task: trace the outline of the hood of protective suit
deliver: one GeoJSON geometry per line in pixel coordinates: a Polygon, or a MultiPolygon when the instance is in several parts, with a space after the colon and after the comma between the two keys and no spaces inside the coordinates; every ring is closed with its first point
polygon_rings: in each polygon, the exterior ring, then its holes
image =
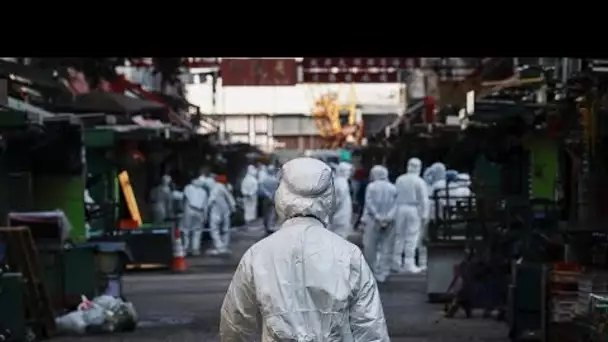
{"type": "Polygon", "coordinates": [[[255,166],[251,165],[249,165],[247,171],[247,175],[251,176],[256,177],[257,173],[257,170],[255,166]]]}
{"type": "Polygon", "coordinates": [[[163,185],[168,185],[170,184],[172,180],[171,176],[167,175],[163,175],[161,181],[163,185]]]}
{"type": "Polygon", "coordinates": [[[353,172],[354,167],[353,166],[350,162],[343,161],[341,162],[340,162],[338,167],[341,167],[345,169],[346,177],[348,178],[352,177],[354,170],[353,172]]]}
{"type": "Polygon", "coordinates": [[[336,168],[336,174],[338,177],[349,178],[350,176],[350,165],[346,163],[339,163],[336,168]]]}
{"type": "Polygon", "coordinates": [[[195,186],[199,187],[203,187],[206,185],[206,181],[207,177],[203,176],[199,176],[199,177],[193,180],[192,181],[191,183],[195,186]]]}
{"type": "Polygon", "coordinates": [[[388,170],[383,166],[379,165],[375,165],[370,171],[370,179],[371,181],[380,180],[388,180],[388,170]]]}
{"type": "Polygon", "coordinates": [[[426,169],[424,174],[425,176],[424,178],[427,183],[431,185],[435,183],[440,180],[444,180],[446,176],[445,174],[446,172],[446,168],[444,164],[442,163],[438,162],[431,165],[431,166],[426,169]]]}
{"type": "Polygon", "coordinates": [[[203,185],[209,189],[211,189],[216,183],[215,179],[212,177],[202,177],[203,179],[203,185]]]}
{"type": "Polygon", "coordinates": [[[284,164],[279,173],[279,185],[275,195],[275,206],[279,217],[281,221],[300,216],[307,216],[314,217],[319,220],[326,226],[328,225],[335,206],[335,198],[332,171],[328,165],[317,159],[304,157],[294,159],[284,164]]]}
{"type": "Polygon", "coordinates": [[[411,158],[408,160],[407,167],[407,173],[412,174],[414,174],[420,176],[421,171],[422,167],[422,163],[420,159],[416,158],[411,158]]]}
{"type": "Polygon", "coordinates": [[[268,174],[273,175],[276,173],[276,168],[273,164],[267,166],[266,171],[268,174]]]}

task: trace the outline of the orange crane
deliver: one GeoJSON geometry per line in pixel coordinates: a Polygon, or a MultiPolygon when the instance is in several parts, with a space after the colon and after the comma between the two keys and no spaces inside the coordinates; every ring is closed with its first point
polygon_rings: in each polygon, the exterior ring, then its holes
{"type": "Polygon", "coordinates": [[[320,134],[327,142],[327,148],[333,149],[341,147],[348,142],[359,146],[363,137],[363,122],[361,117],[358,117],[357,104],[355,93],[354,85],[351,85],[348,104],[341,104],[339,101],[339,92],[333,92],[329,91],[317,97],[314,101],[314,105],[312,111],[312,115],[316,126],[320,134]],[[348,120],[346,125],[342,125],[341,120],[341,114],[346,113],[348,120]]]}

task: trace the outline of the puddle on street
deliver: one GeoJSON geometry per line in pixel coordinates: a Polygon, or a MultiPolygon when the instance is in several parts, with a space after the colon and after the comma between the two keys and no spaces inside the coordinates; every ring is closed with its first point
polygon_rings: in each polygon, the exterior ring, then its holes
{"type": "Polygon", "coordinates": [[[138,327],[139,328],[162,327],[173,326],[188,325],[194,323],[194,317],[187,315],[148,315],[139,318],[138,327]]]}

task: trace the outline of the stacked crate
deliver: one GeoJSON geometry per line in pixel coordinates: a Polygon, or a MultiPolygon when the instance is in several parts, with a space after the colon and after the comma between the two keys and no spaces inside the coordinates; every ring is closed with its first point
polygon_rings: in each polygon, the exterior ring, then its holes
{"type": "Polygon", "coordinates": [[[581,272],[577,270],[567,270],[569,271],[555,269],[551,272],[550,289],[551,294],[549,303],[550,317],[549,315],[550,322],[559,323],[571,322],[575,317],[577,313],[578,295],[578,288],[581,272]]]}

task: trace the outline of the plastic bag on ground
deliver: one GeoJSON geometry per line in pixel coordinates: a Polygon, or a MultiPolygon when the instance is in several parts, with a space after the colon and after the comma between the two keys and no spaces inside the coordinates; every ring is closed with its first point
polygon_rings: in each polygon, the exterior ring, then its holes
{"type": "Polygon", "coordinates": [[[76,310],[69,313],[56,318],[56,322],[57,328],[59,333],[70,334],[84,334],[86,331],[87,325],[84,319],[82,311],[76,310]]]}
{"type": "Polygon", "coordinates": [[[96,298],[92,301],[112,313],[112,321],[116,330],[121,331],[127,331],[134,330],[137,324],[138,316],[132,303],[123,301],[122,299],[107,295],[103,295],[96,298]]]}
{"type": "Polygon", "coordinates": [[[102,326],[106,322],[108,314],[104,308],[96,304],[95,303],[92,307],[82,311],[84,320],[88,327],[95,326],[102,326]]]}
{"type": "Polygon", "coordinates": [[[119,331],[131,331],[135,329],[137,324],[137,314],[132,303],[125,302],[119,298],[107,295],[103,295],[95,298],[91,301],[83,296],[82,301],[77,310],[57,318],[56,322],[60,333],[74,334],[95,333],[109,333],[119,331]]]}
{"type": "Polygon", "coordinates": [[[103,295],[93,299],[93,303],[94,303],[108,310],[113,311],[117,310],[120,306],[120,305],[124,303],[121,299],[108,295],[103,295]]]}

